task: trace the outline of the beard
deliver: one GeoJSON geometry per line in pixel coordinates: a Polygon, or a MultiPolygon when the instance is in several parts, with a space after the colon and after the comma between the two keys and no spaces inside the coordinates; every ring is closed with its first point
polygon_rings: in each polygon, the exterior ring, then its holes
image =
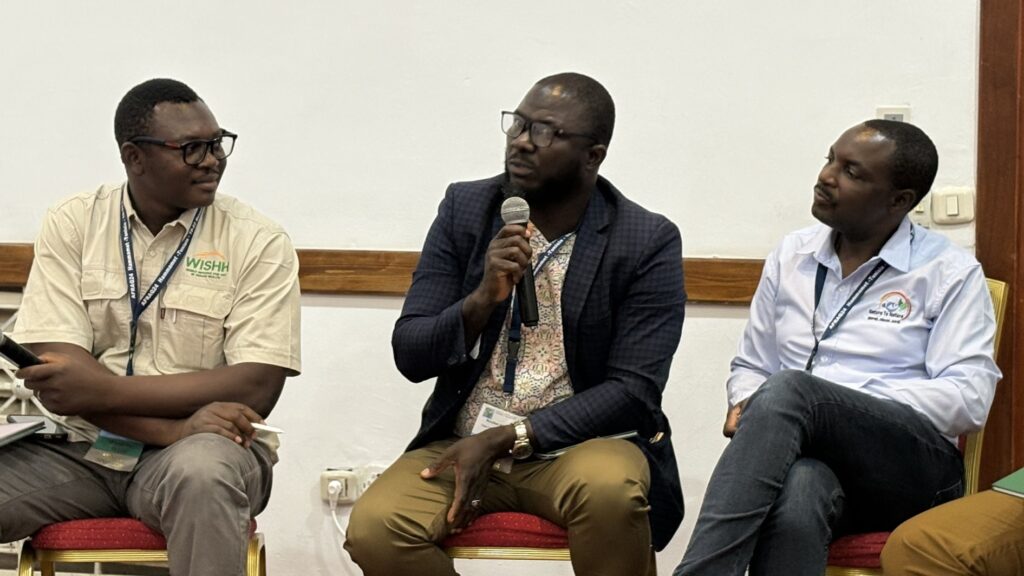
{"type": "Polygon", "coordinates": [[[539,207],[559,204],[571,197],[579,187],[582,179],[577,170],[565,172],[552,179],[544,181],[536,188],[526,189],[512,183],[507,168],[504,172],[504,180],[501,186],[503,200],[512,197],[520,197],[525,199],[531,207],[539,207]]]}

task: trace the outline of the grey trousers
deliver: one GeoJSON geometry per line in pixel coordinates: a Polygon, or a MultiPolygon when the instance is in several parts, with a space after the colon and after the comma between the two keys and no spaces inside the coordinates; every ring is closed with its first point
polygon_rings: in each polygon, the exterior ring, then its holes
{"type": "Polygon", "coordinates": [[[876,398],[800,371],[786,370],[771,376],[748,401],[736,432],[714,469],[686,554],[672,576],[743,576],[748,566],[750,576],[821,576],[826,570],[829,544],[836,535],[854,532],[890,531],[909,517],[962,495],[963,464],[959,450],[942,436],[926,418],[904,403],[876,398]]]}
{"type": "Polygon", "coordinates": [[[256,442],[248,450],[221,436],[207,433],[187,437],[166,448],[146,448],[133,472],[116,472],[83,459],[90,444],[26,439],[0,448],[0,543],[26,538],[45,525],[60,521],[100,517],[134,517],[167,537],[170,574],[177,576],[244,576],[250,518],[265,508],[271,489],[273,460],[268,450],[256,442]]]}

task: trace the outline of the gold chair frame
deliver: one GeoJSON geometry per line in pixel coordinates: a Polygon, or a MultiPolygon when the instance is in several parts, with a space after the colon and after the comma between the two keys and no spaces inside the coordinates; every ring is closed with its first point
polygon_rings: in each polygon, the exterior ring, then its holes
{"type": "MultiPolygon", "coordinates": [[[[55,576],[55,563],[87,563],[104,562],[134,564],[153,563],[166,565],[167,559],[167,550],[113,549],[87,550],[36,550],[29,539],[22,543],[18,561],[18,576],[34,576],[34,565],[38,562],[41,576],[55,576]]],[[[265,540],[262,533],[257,532],[250,537],[247,551],[246,576],[266,576],[265,540]]]]}
{"type": "MultiPolygon", "coordinates": [[[[978,490],[979,475],[984,428],[967,435],[964,451],[965,495],[975,494],[978,490]]],[[[1008,285],[1004,282],[987,278],[987,284],[993,304],[996,326],[993,356],[998,353],[1008,298],[1008,285]]],[[[827,566],[825,576],[882,576],[882,571],[878,569],[827,566]]]]}
{"type": "Polygon", "coordinates": [[[521,547],[452,547],[445,550],[449,557],[457,559],[504,560],[536,560],[559,561],[570,561],[569,548],[543,548],[521,547]]]}

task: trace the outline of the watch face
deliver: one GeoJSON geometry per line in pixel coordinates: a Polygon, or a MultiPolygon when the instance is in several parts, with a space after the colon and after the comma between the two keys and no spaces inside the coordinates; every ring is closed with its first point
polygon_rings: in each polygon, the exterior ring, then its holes
{"type": "Polygon", "coordinates": [[[532,446],[527,442],[517,442],[514,445],[511,451],[511,456],[515,459],[523,459],[528,457],[533,453],[532,446]]]}

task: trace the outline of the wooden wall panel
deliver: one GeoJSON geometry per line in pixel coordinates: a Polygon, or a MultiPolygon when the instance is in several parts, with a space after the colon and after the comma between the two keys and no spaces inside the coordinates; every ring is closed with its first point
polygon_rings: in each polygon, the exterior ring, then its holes
{"type": "Polygon", "coordinates": [[[1010,295],[998,358],[1004,377],[997,389],[996,399],[986,426],[979,486],[984,490],[995,480],[1024,464],[1024,396],[1016,360],[1024,357],[1024,338],[1019,338],[1024,308],[1024,268],[1020,265],[1024,254],[1024,229],[1021,225],[1022,139],[1022,53],[1024,0],[982,0],[980,15],[977,172],[977,254],[988,276],[1008,282],[1010,286],[1010,295]]]}
{"type": "Polygon", "coordinates": [[[28,274],[32,259],[33,249],[31,244],[0,244],[0,289],[21,289],[27,280],[28,274]]]}
{"type": "MultiPolygon", "coordinates": [[[[300,263],[300,282],[303,293],[320,294],[372,294],[401,296],[406,293],[419,256],[418,252],[303,249],[298,251],[300,263]]],[[[749,304],[757,285],[763,263],[761,260],[739,259],[690,258],[684,260],[687,293],[691,302],[735,304],[749,304]]],[[[28,244],[0,244],[0,289],[20,289],[26,281],[32,258],[32,246],[28,244]]]]}

